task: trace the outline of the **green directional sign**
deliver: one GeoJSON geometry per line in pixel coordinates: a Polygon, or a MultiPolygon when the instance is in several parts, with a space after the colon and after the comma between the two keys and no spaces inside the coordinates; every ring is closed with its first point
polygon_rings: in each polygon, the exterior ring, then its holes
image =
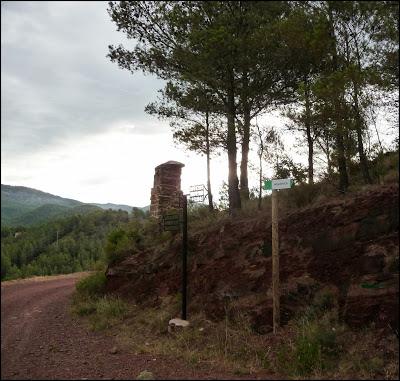
{"type": "Polygon", "coordinates": [[[264,181],[264,185],[263,189],[266,190],[286,189],[288,189],[292,187],[293,185],[293,179],[288,178],[286,179],[282,179],[266,180],[264,181]]]}
{"type": "Polygon", "coordinates": [[[264,181],[264,185],[263,189],[266,190],[272,190],[272,180],[266,180],[264,181]]]}

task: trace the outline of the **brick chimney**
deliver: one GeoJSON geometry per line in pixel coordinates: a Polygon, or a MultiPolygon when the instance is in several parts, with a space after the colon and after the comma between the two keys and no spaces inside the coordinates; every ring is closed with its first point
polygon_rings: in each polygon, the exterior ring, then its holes
{"type": "Polygon", "coordinates": [[[168,162],[161,164],[155,168],[154,183],[153,187],[151,190],[151,194],[150,215],[156,218],[160,218],[165,211],[170,208],[179,208],[179,199],[183,196],[183,192],[181,190],[181,170],[184,164],[174,161],[168,161],[168,162]]]}

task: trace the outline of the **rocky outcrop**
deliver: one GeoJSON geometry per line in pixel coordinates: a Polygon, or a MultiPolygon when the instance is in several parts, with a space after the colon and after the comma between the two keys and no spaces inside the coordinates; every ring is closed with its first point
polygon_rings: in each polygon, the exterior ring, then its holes
{"type": "MultiPolygon", "coordinates": [[[[283,216],[279,224],[280,248],[280,264],[282,323],[287,322],[299,308],[309,303],[324,290],[325,294],[320,298],[333,298],[337,304],[341,318],[351,326],[359,326],[373,321],[380,326],[398,327],[399,265],[398,226],[398,185],[377,187],[344,199],[338,199],[283,216]]],[[[221,225],[212,226],[207,232],[189,232],[189,243],[190,253],[188,270],[189,298],[188,315],[200,310],[205,311],[209,318],[220,319],[224,317],[227,303],[234,303],[236,307],[250,313],[255,327],[262,332],[270,331],[272,323],[271,277],[271,217],[267,214],[228,221],[221,225]]],[[[143,303],[157,304],[160,297],[177,294],[180,290],[180,243],[178,235],[163,247],[133,255],[111,268],[107,272],[109,290],[143,303]]]]}

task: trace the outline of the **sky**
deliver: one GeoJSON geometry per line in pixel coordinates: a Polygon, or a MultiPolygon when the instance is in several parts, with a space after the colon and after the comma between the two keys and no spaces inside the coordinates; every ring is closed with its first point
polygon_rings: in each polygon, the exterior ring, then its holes
{"type": "MultiPolygon", "coordinates": [[[[1,1],[1,184],[26,186],[64,197],[86,202],[127,204],[140,207],[149,205],[155,167],[169,159],[185,163],[182,173],[182,190],[187,193],[191,184],[206,184],[206,162],[204,157],[186,151],[174,143],[169,123],[144,113],[146,104],[157,100],[159,90],[163,88],[164,82],[155,77],[137,72],[133,75],[108,59],[108,45],[122,43],[126,47],[133,47],[133,42],[126,40],[122,32],[117,32],[107,12],[107,2],[43,2],[1,1]]],[[[227,177],[228,167],[226,154],[212,160],[211,177],[215,196],[227,177]]],[[[282,119],[275,113],[263,118],[270,125],[282,125],[282,119]]],[[[289,148],[294,144],[295,137],[291,136],[285,141],[289,148]]],[[[250,185],[256,185],[256,174],[250,174],[250,185]]],[[[255,159],[255,151],[250,158],[255,159]]]]}

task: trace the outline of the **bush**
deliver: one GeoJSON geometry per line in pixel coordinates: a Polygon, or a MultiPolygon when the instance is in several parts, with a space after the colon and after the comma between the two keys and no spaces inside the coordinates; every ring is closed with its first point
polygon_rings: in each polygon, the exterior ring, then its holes
{"type": "Polygon", "coordinates": [[[94,310],[90,320],[92,330],[101,330],[109,328],[123,319],[126,315],[128,311],[128,305],[117,297],[108,296],[104,296],[94,301],[94,310]]]}
{"type": "Polygon", "coordinates": [[[123,316],[126,313],[127,309],[125,302],[118,298],[105,296],[99,299],[96,304],[96,309],[97,313],[105,317],[109,317],[110,318],[123,316]]]}
{"type": "Polygon", "coordinates": [[[130,244],[130,240],[128,236],[127,231],[123,229],[116,229],[109,234],[106,245],[105,250],[106,256],[106,260],[108,264],[112,264],[119,261],[126,256],[127,250],[130,244]]]}
{"type": "Polygon", "coordinates": [[[78,294],[89,297],[94,296],[102,295],[105,291],[106,279],[106,275],[102,272],[97,272],[84,278],[77,282],[76,287],[78,294]]]}
{"type": "Polygon", "coordinates": [[[303,377],[315,373],[332,369],[334,362],[337,358],[340,351],[340,347],[337,341],[337,331],[332,321],[332,314],[326,312],[322,317],[319,311],[313,306],[305,311],[304,315],[298,318],[296,326],[299,333],[295,338],[291,346],[285,345],[278,351],[277,356],[278,367],[280,371],[292,376],[299,376],[303,377]]]}
{"type": "Polygon", "coordinates": [[[302,376],[310,374],[313,370],[323,368],[323,365],[321,353],[321,348],[318,344],[318,341],[311,337],[305,336],[301,336],[296,339],[295,345],[293,360],[292,358],[295,373],[302,376]]]}
{"type": "Polygon", "coordinates": [[[338,350],[335,332],[329,330],[325,328],[317,327],[319,328],[309,328],[300,334],[295,340],[292,347],[282,347],[277,356],[279,366],[282,372],[295,376],[305,376],[331,368],[331,360],[336,357],[338,350]]]}

